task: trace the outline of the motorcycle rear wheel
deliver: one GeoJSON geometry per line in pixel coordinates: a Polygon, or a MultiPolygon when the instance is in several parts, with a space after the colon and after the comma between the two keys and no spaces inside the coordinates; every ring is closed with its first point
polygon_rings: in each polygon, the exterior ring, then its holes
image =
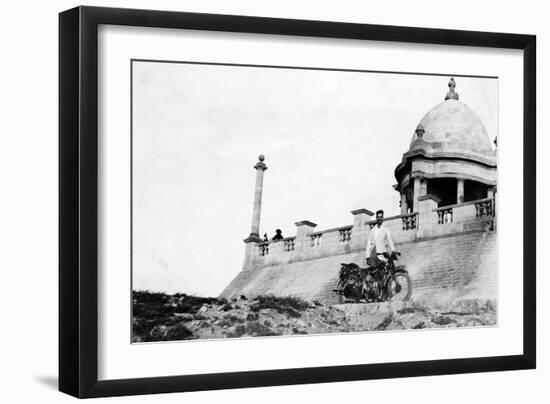
{"type": "Polygon", "coordinates": [[[394,278],[389,280],[388,285],[388,300],[403,301],[409,300],[412,294],[412,281],[408,273],[400,272],[395,274],[394,278]]]}
{"type": "MultiPolygon", "coordinates": [[[[349,302],[353,302],[356,303],[360,302],[361,298],[361,296],[357,293],[354,294],[350,296],[350,295],[346,296],[345,291],[346,293],[346,288],[352,287],[351,286],[349,282],[350,281],[344,281],[340,280],[337,285],[336,291],[337,289],[338,291],[338,303],[341,304],[349,302]]],[[[348,288],[348,292],[349,294],[349,289],[348,288]]]]}

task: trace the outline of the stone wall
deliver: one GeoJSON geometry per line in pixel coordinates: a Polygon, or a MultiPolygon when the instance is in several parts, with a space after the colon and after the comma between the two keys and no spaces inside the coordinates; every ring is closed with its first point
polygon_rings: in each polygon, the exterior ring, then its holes
{"type": "Polygon", "coordinates": [[[496,300],[498,287],[497,236],[496,232],[475,230],[461,234],[444,236],[401,245],[402,258],[401,263],[405,265],[413,280],[413,298],[417,301],[424,300],[445,302],[458,299],[481,299],[496,300]]]}
{"type": "MultiPolygon", "coordinates": [[[[423,300],[447,302],[463,299],[488,299],[495,300],[497,296],[497,234],[484,226],[479,226],[470,230],[444,235],[406,240],[396,243],[396,249],[402,252],[401,264],[405,264],[413,280],[413,300],[423,300]]],[[[264,294],[272,294],[282,296],[296,296],[309,300],[317,300],[326,304],[336,303],[336,296],[333,291],[338,281],[338,273],[341,263],[354,263],[364,266],[365,260],[364,246],[347,244],[347,246],[326,256],[312,256],[306,260],[266,263],[261,266],[251,266],[244,269],[226,288],[220,296],[229,298],[244,295],[248,297],[264,294]]]]}
{"type": "MultiPolygon", "coordinates": [[[[459,298],[481,298],[496,299],[497,260],[496,225],[496,198],[488,198],[442,207],[437,207],[437,198],[428,194],[418,198],[417,212],[386,218],[383,225],[390,230],[397,250],[402,252],[401,264],[406,265],[413,280],[413,298],[419,300],[425,299],[447,301],[459,298]]],[[[333,290],[336,286],[341,263],[355,263],[365,267],[366,244],[371,227],[375,225],[372,212],[366,209],[351,211],[354,223],[346,226],[316,232],[316,224],[305,220],[296,223],[297,228],[296,235],[277,242],[251,242],[247,238],[243,269],[222,293],[222,297],[253,296],[262,294],[291,295],[327,303],[335,303],[336,297],[333,290]]]]}

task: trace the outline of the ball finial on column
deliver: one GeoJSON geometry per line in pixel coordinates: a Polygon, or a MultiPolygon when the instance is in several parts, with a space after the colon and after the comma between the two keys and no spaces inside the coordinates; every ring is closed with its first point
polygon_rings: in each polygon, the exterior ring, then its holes
{"type": "Polygon", "coordinates": [[[258,157],[258,161],[259,160],[254,167],[257,171],[259,169],[263,170],[266,170],[267,168],[267,167],[264,162],[265,158],[266,157],[262,154],[261,153],[258,157]]]}

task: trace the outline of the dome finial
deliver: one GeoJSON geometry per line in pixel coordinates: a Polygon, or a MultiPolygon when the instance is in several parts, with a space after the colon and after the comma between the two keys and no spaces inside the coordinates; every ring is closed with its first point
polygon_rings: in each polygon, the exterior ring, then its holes
{"type": "Polygon", "coordinates": [[[445,100],[453,99],[458,101],[459,97],[458,93],[455,92],[456,83],[454,79],[455,78],[451,78],[448,84],[449,90],[446,95],[445,98],[445,100]]]}
{"type": "Polygon", "coordinates": [[[416,128],[415,132],[418,138],[422,138],[425,132],[425,130],[422,124],[418,124],[417,128],[416,128]]]}

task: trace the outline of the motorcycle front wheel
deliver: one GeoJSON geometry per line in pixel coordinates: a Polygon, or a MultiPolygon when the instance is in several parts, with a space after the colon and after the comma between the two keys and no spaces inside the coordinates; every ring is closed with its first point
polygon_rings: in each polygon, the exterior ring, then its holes
{"type": "Polygon", "coordinates": [[[336,290],[340,291],[336,293],[338,293],[338,303],[341,304],[345,303],[345,297],[343,293],[344,293],[345,282],[344,282],[341,280],[340,280],[337,285],[336,290]]]}
{"type": "Polygon", "coordinates": [[[407,301],[411,297],[412,293],[412,281],[408,273],[398,272],[393,278],[389,280],[388,285],[388,300],[407,301]]]}

